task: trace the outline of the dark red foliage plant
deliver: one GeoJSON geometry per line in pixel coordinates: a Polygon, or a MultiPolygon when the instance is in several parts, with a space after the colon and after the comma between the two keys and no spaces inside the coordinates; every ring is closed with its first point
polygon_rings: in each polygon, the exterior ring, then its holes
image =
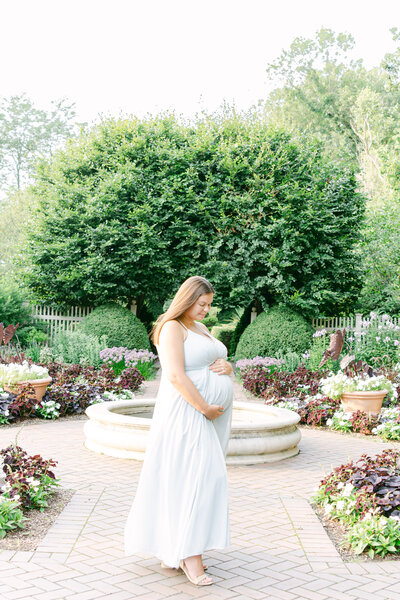
{"type": "Polygon", "coordinates": [[[26,508],[31,508],[32,504],[30,494],[32,487],[30,477],[39,480],[46,476],[57,482],[54,472],[49,468],[56,466],[57,462],[51,459],[47,460],[43,459],[40,455],[29,456],[21,447],[15,444],[11,444],[7,448],[0,450],[0,455],[3,456],[3,470],[6,475],[5,480],[11,487],[9,494],[11,498],[19,494],[22,506],[26,508]]]}
{"type": "Polygon", "coordinates": [[[35,408],[37,401],[34,395],[34,390],[31,384],[27,383],[20,387],[18,392],[14,400],[9,404],[8,409],[11,415],[15,417],[26,418],[31,416],[35,412],[35,408]]]}
{"type": "Polygon", "coordinates": [[[352,429],[355,432],[361,433],[367,435],[371,435],[373,429],[379,424],[379,419],[377,415],[369,415],[368,413],[361,411],[356,411],[352,413],[351,419],[352,429]]]}
{"type": "Polygon", "coordinates": [[[257,396],[263,396],[267,401],[273,398],[291,397],[296,396],[301,398],[310,395],[314,395],[318,393],[319,385],[321,379],[326,376],[326,372],[315,371],[311,371],[301,364],[293,373],[285,371],[276,371],[271,374],[261,366],[257,366],[247,370],[243,377],[243,387],[257,396]]]}
{"type": "Polygon", "coordinates": [[[307,403],[297,411],[301,418],[300,423],[306,424],[312,426],[321,426],[326,425],[327,419],[331,418],[340,405],[340,400],[335,400],[325,397],[321,399],[312,400],[307,403]]]}
{"type": "Polygon", "coordinates": [[[120,376],[117,380],[118,384],[121,389],[137,390],[140,386],[145,380],[142,374],[134,367],[130,367],[132,368],[127,368],[123,370],[120,376]]]}
{"type": "Polygon", "coordinates": [[[357,508],[363,515],[371,508],[379,508],[380,512],[386,516],[400,516],[400,453],[394,449],[388,449],[372,458],[364,453],[355,464],[353,461],[335,468],[328,476],[321,481],[321,485],[325,485],[326,495],[339,493],[338,483],[351,483],[357,490],[357,508]]]}

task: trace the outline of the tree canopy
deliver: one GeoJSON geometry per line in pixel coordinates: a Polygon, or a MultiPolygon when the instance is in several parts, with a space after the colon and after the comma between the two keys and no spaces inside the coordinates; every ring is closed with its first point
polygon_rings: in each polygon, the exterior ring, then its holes
{"type": "Polygon", "coordinates": [[[364,211],[364,200],[356,191],[355,175],[351,167],[340,168],[325,158],[319,144],[307,138],[294,140],[282,130],[270,129],[264,121],[244,119],[231,114],[205,118],[193,124],[180,124],[172,114],[146,119],[108,120],[68,142],[66,148],[40,166],[33,191],[39,206],[25,255],[25,279],[41,302],[62,304],[99,304],[113,299],[137,300],[140,309],[145,304],[156,313],[186,277],[197,273],[209,277],[216,289],[215,303],[226,309],[246,305],[255,300],[264,307],[277,303],[287,304],[306,314],[341,312],[353,306],[360,287],[359,258],[355,250],[364,211]]]}
{"type": "Polygon", "coordinates": [[[72,134],[75,113],[74,104],[69,103],[66,99],[52,102],[52,107],[50,111],[37,108],[26,94],[0,99],[0,183],[4,186],[18,190],[26,186],[35,167],[35,162],[38,157],[51,155],[54,150],[72,134]]]}

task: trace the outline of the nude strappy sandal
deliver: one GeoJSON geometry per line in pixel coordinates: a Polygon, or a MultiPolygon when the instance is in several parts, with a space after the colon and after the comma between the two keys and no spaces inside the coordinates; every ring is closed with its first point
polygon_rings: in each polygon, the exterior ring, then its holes
{"type": "MultiPolygon", "coordinates": [[[[171,567],[167,565],[162,561],[161,562],[161,568],[166,569],[175,569],[175,567],[171,567]]],[[[203,564],[203,568],[205,572],[208,568],[209,567],[205,564],[203,564]]],[[[179,570],[180,569],[180,565],[177,569],[179,570]]]]}
{"type": "Polygon", "coordinates": [[[181,560],[179,564],[179,566],[185,574],[188,580],[193,584],[197,586],[205,586],[210,585],[214,583],[211,579],[211,581],[204,581],[210,577],[204,573],[194,578],[192,578],[189,574],[188,570],[187,570],[183,560],[181,560]]]}

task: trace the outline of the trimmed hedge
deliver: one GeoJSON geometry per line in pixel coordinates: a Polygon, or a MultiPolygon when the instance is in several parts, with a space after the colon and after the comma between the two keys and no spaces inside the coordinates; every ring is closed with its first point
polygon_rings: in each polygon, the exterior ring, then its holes
{"type": "Polygon", "coordinates": [[[236,327],[236,323],[229,323],[231,324],[218,325],[214,326],[211,331],[212,335],[221,342],[227,347],[228,355],[230,355],[230,348],[232,336],[236,327]]]}
{"type": "Polygon", "coordinates": [[[107,344],[109,347],[122,346],[131,349],[145,349],[150,350],[150,341],[145,327],[141,321],[128,309],[114,303],[108,303],[97,308],[90,314],[84,318],[78,326],[78,330],[88,335],[94,335],[100,338],[105,335],[107,338],[107,344]]]}
{"type": "Polygon", "coordinates": [[[310,346],[314,329],[299,313],[282,306],[274,306],[261,314],[249,325],[245,329],[238,343],[235,356],[236,360],[243,358],[252,358],[256,356],[264,356],[275,357],[292,352],[300,354],[306,351],[310,346]]]}

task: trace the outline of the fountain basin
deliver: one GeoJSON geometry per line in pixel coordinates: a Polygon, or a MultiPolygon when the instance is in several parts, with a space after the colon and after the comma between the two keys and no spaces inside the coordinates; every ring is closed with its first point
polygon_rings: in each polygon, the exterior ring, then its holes
{"type": "MultiPolygon", "coordinates": [[[[301,416],[292,411],[258,403],[233,401],[233,408],[231,433],[228,445],[226,461],[228,465],[253,464],[275,462],[299,454],[298,444],[301,438],[301,434],[297,426],[301,416]]],[[[85,447],[92,451],[116,457],[143,460],[156,398],[146,399],[114,401],[99,403],[89,406],[85,411],[89,419],[84,425],[85,447]]]]}

